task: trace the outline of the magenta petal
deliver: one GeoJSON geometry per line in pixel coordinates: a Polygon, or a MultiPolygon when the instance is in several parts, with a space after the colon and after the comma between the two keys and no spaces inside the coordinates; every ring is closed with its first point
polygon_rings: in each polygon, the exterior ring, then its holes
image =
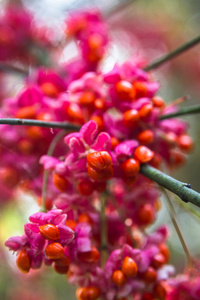
{"type": "Polygon", "coordinates": [[[30,231],[34,233],[39,233],[39,229],[38,225],[29,223],[26,223],[24,226],[25,233],[26,233],[28,237],[28,234],[30,231]]]}
{"type": "Polygon", "coordinates": [[[89,238],[85,237],[80,237],[78,238],[77,239],[77,251],[80,252],[87,252],[91,250],[91,240],[89,238]]]}
{"type": "Polygon", "coordinates": [[[131,156],[133,156],[134,149],[139,145],[138,141],[134,140],[129,140],[124,142],[123,142],[116,146],[115,151],[116,155],[118,159],[125,159],[131,156]]]}
{"type": "Polygon", "coordinates": [[[94,121],[90,121],[88,122],[82,126],[81,131],[80,129],[80,133],[83,138],[88,145],[92,145],[94,142],[96,136],[98,132],[98,126],[96,122],[94,121]]]}
{"type": "Polygon", "coordinates": [[[71,243],[73,240],[75,236],[75,232],[67,226],[62,224],[63,225],[59,225],[58,228],[60,232],[60,239],[59,239],[61,244],[63,245],[67,245],[71,243]]]}
{"type": "Polygon", "coordinates": [[[26,244],[28,240],[27,241],[27,236],[25,235],[21,236],[23,237],[17,236],[11,237],[5,242],[5,246],[9,248],[9,250],[17,251],[26,244]]]}
{"type": "Polygon", "coordinates": [[[31,259],[31,268],[34,269],[39,269],[41,266],[43,258],[43,253],[38,254],[40,255],[34,256],[32,253],[32,255],[28,252],[29,255],[31,259]]]}
{"type": "Polygon", "coordinates": [[[109,134],[105,132],[100,133],[97,137],[97,138],[95,142],[92,146],[93,149],[98,151],[102,150],[109,151],[111,150],[111,138],[109,134]]]}
{"type": "Polygon", "coordinates": [[[54,169],[57,164],[58,162],[59,164],[59,160],[53,157],[45,155],[43,155],[40,159],[40,164],[42,164],[45,170],[50,170],[54,169]]]}
{"type": "Polygon", "coordinates": [[[119,68],[118,64],[115,64],[112,70],[109,72],[103,75],[104,81],[105,82],[109,84],[113,84],[116,83],[121,80],[120,72],[120,68],[119,68]]]}
{"type": "Polygon", "coordinates": [[[71,151],[77,154],[78,153],[82,153],[86,150],[85,149],[83,142],[79,139],[81,138],[72,137],[69,141],[69,147],[71,151]]]}
{"type": "Polygon", "coordinates": [[[47,213],[39,212],[34,214],[29,217],[29,220],[34,223],[36,223],[40,225],[43,225],[48,223],[52,223],[55,218],[59,215],[62,214],[62,210],[57,209],[53,209],[55,210],[52,210],[47,213]]]}
{"type": "Polygon", "coordinates": [[[80,133],[78,132],[75,132],[71,133],[64,137],[64,141],[68,146],[71,139],[72,138],[76,137],[74,138],[80,138],[80,133]]]}

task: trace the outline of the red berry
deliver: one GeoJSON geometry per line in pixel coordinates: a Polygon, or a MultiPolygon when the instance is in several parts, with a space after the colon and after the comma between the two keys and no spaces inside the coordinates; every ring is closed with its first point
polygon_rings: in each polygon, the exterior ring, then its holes
{"type": "Polygon", "coordinates": [[[31,262],[26,250],[22,250],[18,253],[17,257],[16,262],[19,269],[24,273],[28,273],[31,267],[31,262]]]}
{"type": "Polygon", "coordinates": [[[98,261],[100,255],[99,252],[96,247],[92,246],[91,249],[91,251],[83,252],[78,252],[77,256],[80,261],[90,263],[94,263],[98,261]]]}
{"type": "Polygon", "coordinates": [[[143,106],[139,111],[139,117],[141,118],[145,118],[149,116],[153,108],[152,104],[147,104],[143,106]]]}
{"type": "Polygon", "coordinates": [[[63,192],[66,191],[67,187],[68,187],[68,183],[67,179],[66,179],[63,177],[57,174],[54,174],[53,178],[53,182],[57,189],[63,192]]]}
{"type": "Polygon", "coordinates": [[[125,161],[121,164],[121,169],[124,177],[133,177],[138,173],[140,169],[140,165],[139,161],[133,158],[131,158],[125,161]]]}
{"type": "Polygon", "coordinates": [[[143,225],[147,225],[151,224],[154,220],[154,210],[150,204],[146,204],[142,205],[139,209],[137,214],[137,218],[140,224],[143,225]]]}
{"type": "Polygon", "coordinates": [[[118,270],[114,271],[112,275],[112,279],[113,283],[114,283],[119,287],[123,286],[126,282],[127,280],[125,276],[121,270],[118,270]]]}
{"type": "Polygon", "coordinates": [[[62,245],[59,243],[55,242],[53,243],[52,243],[48,245],[47,246],[45,250],[46,255],[48,259],[61,259],[63,257],[64,253],[64,249],[62,245]]]}
{"type": "Polygon", "coordinates": [[[129,101],[134,100],[136,95],[135,89],[133,85],[129,82],[124,80],[120,81],[116,84],[116,90],[117,94],[120,99],[120,100],[129,101]]]}
{"type": "Polygon", "coordinates": [[[138,141],[142,144],[148,144],[153,142],[154,137],[154,133],[150,130],[147,130],[140,132],[137,137],[138,141]]]}
{"type": "Polygon", "coordinates": [[[111,166],[112,166],[112,159],[111,157],[107,151],[96,151],[98,152],[93,152],[88,154],[87,157],[87,161],[88,165],[97,171],[100,171],[106,169],[111,166]]]}
{"type": "Polygon", "coordinates": [[[139,119],[139,114],[137,110],[136,109],[132,109],[127,111],[123,114],[123,121],[125,126],[129,128],[135,128],[138,124],[140,117],[139,119]]]}
{"type": "Polygon", "coordinates": [[[122,270],[123,274],[127,277],[135,277],[137,275],[137,271],[138,271],[137,265],[134,260],[130,257],[126,256],[123,261],[122,266],[122,270]]]}
{"type": "Polygon", "coordinates": [[[47,225],[43,225],[39,226],[39,229],[40,233],[45,239],[50,240],[56,240],[60,238],[60,234],[59,230],[55,225],[51,224],[45,224],[47,225]]]}
{"type": "Polygon", "coordinates": [[[136,148],[134,152],[134,157],[142,163],[146,163],[150,161],[151,161],[154,156],[154,152],[149,149],[148,147],[144,146],[140,146],[136,148]]]}
{"type": "Polygon", "coordinates": [[[94,190],[94,186],[93,182],[88,179],[83,179],[78,183],[77,188],[79,193],[84,196],[90,196],[93,192],[94,190]]]}

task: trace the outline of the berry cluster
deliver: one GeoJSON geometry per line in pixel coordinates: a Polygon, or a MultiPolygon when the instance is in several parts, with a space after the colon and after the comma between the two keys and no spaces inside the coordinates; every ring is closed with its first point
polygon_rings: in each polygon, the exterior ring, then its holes
{"type": "MultiPolygon", "coordinates": [[[[34,192],[37,197],[41,197],[44,172],[48,172],[48,176],[45,202],[43,210],[30,216],[30,222],[24,225],[24,234],[20,237],[10,237],[5,244],[9,249],[17,253],[16,264],[21,271],[27,273],[33,269],[39,269],[42,264],[52,265],[56,272],[67,275],[70,282],[77,285],[77,299],[82,300],[94,300],[99,298],[108,300],[125,299],[130,296],[138,300],[173,299],[184,282],[178,278],[169,278],[176,272],[169,263],[169,252],[166,242],[168,234],[167,228],[163,226],[150,235],[145,234],[145,228],[153,223],[160,208],[159,189],[154,183],[140,174],[140,166],[147,163],[156,168],[174,168],[183,163],[187,153],[193,149],[193,141],[187,132],[188,124],[177,119],[161,120],[163,115],[176,111],[176,104],[167,105],[163,99],[156,95],[160,84],[148,73],[129,61],[121,65],[117,64],[108,72],[102,71],[100,63],[106,54],[108,40],[107,28],[98,11],[73,13],[66,22],[66,35],[76,40],[80,55],[67,63],[54,69],[37,68],[31,75],[27,76],[23,89],[14,97],[3,100],[0,116],[45,121],[67,121],[81,128],[78,132],[65,132],[55,146],[54,153],[47,154],[59,133],[59,129],[53,130],[36,127],[11,127],[5,124],[0,127],[0,141],[4,146],[1,150],[2,165],[0,171],[1,201],[12,197],[18,187],[34,192]]],[[[189,276],[185,275],[185,280],[189,280],[189,276]]]]}

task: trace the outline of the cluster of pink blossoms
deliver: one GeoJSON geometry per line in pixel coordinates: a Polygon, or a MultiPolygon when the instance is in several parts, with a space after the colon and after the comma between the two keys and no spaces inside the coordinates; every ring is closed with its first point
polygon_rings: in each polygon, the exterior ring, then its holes
{"type": "MultiPolygon", "coordinates": [[[[99,63],[105,55],[108,42],[107,29],[99,13],[92,11],[72,15],[66,22],[68,35],[76,40],[81,54],[57,70],[40,68],[27,77],[23,90],[16,96],[3,101],[0,116],[47,121],[67,121],[81,127],[79,132],[69,132],[56,146],[53,156],[46,155],[50,144],[59,131],[35,127],[0,125],[0,142],[5,146],[1,150],[2,165],[0,169],[0,183],[2,198],[7,199],[12,196],[22,179],[37,196],[41,196],[43,172],[48,169],[48,178],[46,196],[46,212],[39,212],[30,216],[30,222],[24,225],[24,235],[10,238],[4,244],[11,250],[17,253],[17,265],[21,271],[26,273],[33,269],[39,269],[42,263],[53,266],[58,273],[67,275],[70,282],[79,286],[76,297],[80,300],[94,300],[99,298],[110,300],[120,299],[124,300],[131,296],[138,300],[169,299],[183,299],[179,294],[179,287],[189,280],[189,275],[185,275],[184,279],[171,278],[175,271],[172,265],[168,265],[169,251],[166,242],[169,230],[164,226],[147,236],[144,229],[153,222],[160,207],[159,191],[155,184],[140,174],[140,165],[146,163],[160,169],[164,165],[169,168],[177,167],[184,162],[187,153],[192,149],[193,143],[187,132],[188,127],[186,123],[176,119],[160,120],[161,116],[177,110],[176,106],[172,104],[167,106],[162,98],[156,95],[159,85],[150,74],[129,62],[120,65],[116,64],[110,72],[102,72],[99,63]]],[[[198,299],[198,292],[192,294],[189,287],[186,292],[194,299],[198,299]]]]}

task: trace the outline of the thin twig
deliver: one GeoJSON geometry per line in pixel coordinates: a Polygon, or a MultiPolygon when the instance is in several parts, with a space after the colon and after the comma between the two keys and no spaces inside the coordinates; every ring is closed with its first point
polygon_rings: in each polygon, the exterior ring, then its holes
{"type": "Polygon", "coordinates": [[[179,55],[188,50],[196,45],[200,42],[200,36],[197,36],[197,37],[189,41],[177,48],[171,52],[161,57],[153,62],[149,65],[144,68],[145,71],[149,71],[158,67],[168,61],[179,55]]]}
{"type": "Polygon", "coordinates": [[[100,213],[101,231],[101,265],[103,269],[107,260],[108,252],[108,245],[107,232],[107,228],[106,211],[106,193],[102,194],[100,201],[101,200],[100,206],[101,208],[100,213]]]}
{"type": "Polygon", "coordinates": [[[54,122],[48,121],[50,122],[37,120],[29,119],[10,118],[0,118],[0,124],[16,125],[23,126],[34,126],[50,128],[56,128],[69,130],[74,129],[79,130],[80,128],[80,126],[65,122],[54,122]]]}
{"type": "MultiPolygon", "coordinates": [[[[45,206],[46,200],[47,186],[48,182],[48,178],[49,172],[48,170],[44,170],[43,177],[42,194],[42,203],[40,211],[45,212],[46,212],[46,204],[45,206]]],[[[52,156],[55,149],[55,148],[60,140],[65,134],[66,136],[66,130],[62,130],[54,137],[51,143],[47,152],[48,157],[49,156],[52,156]]]]}
{"type": "Polygon", "coordinates": [[[142,164],[140,168],[140,173],[142,174],[146,177],[157,183],[161,186],[169,190],[178,196],[185,202],[190,202],[194,204],[199,207],[200,207],[200,194],[190,188],[190,184],[187,184],[179,181],[150,166],[147,164],[142,164]]]}
{"type": "Polygon", "coordinates": [[[183,108],[173,113],[163,115],[159,117],[159,120],[163,120],[172,118],[183,115],[188,115],[193,114],[200,113],[200,105],[196,105],[194,106],[183,108]]]}
{"type": "Polygon", "coordinates": [[[169,195],[167,191],[163,189],[162,189],[168,204],[169,210],[170,212],[170,216],[175,229],[178,236],[183,249],[187,259],[189,265],[190,264],[192,263],[192,255],[191,255],[186,242],[181,232],[180,228],[176,219],[176,213],[173,205],[169,195]]]}

